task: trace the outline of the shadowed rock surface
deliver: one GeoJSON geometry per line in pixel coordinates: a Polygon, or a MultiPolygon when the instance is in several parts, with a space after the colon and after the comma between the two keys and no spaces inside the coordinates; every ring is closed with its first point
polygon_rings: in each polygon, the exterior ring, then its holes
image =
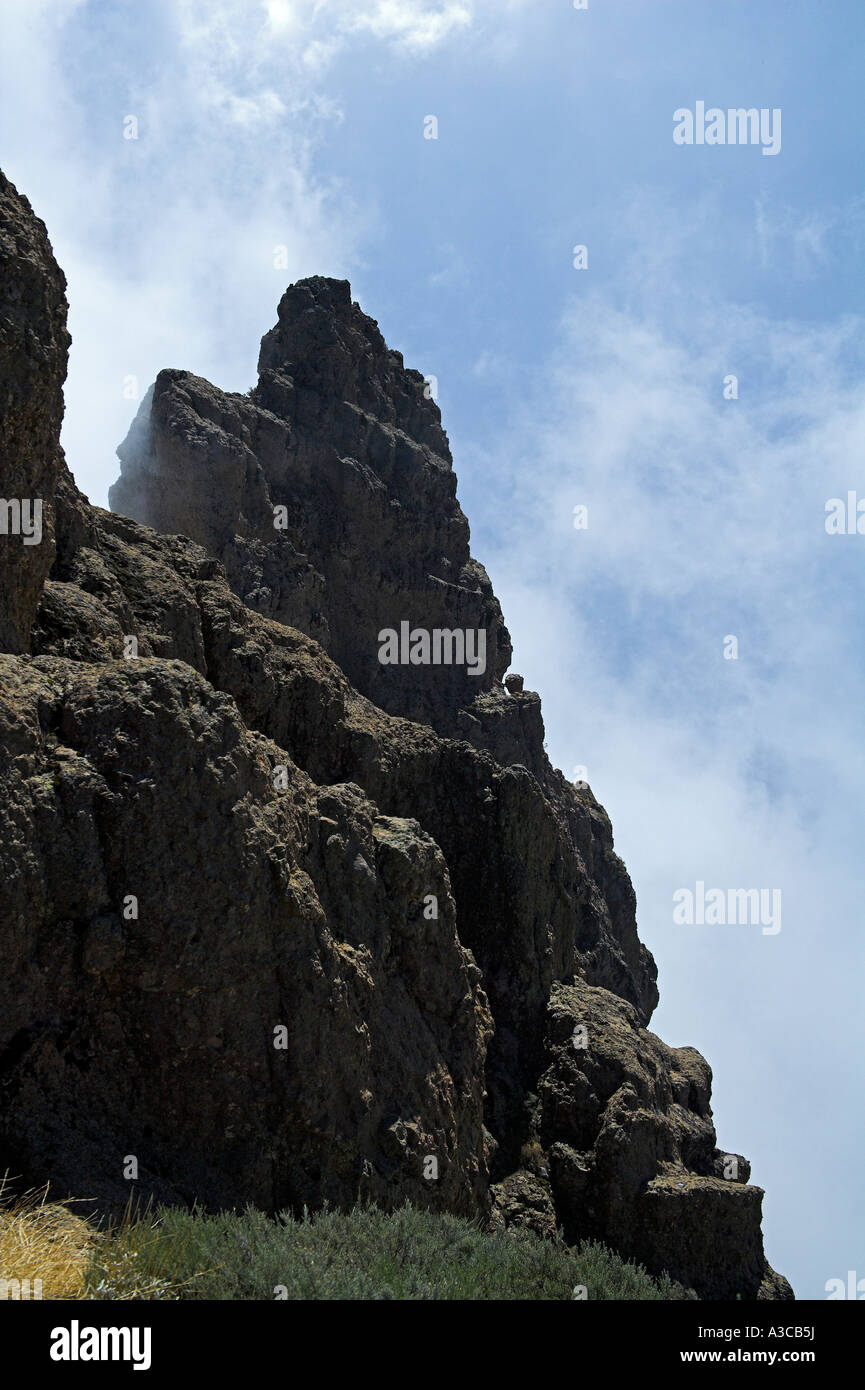
{"type": "Polygon", "coordinates": [[[233,591],[248,605],[319,640],[355,686],[385,710],[429,723],[442,732],[455,732],[457,711],[493,689],[504,707],[501,679],[511,660],[511,643],[486,572],[469,553],[469,526],[456,499],[456,479],[440,413],[420,373],[404,369],[401,354],[388,349],[375,323],[352,302],[348,282],[315,277],[288,288],[280,303],[278,324],[262,339],[258,385],[248,397],[224,393],[198,377],[175,369],[161,372],[121,448],[122,475],[109,494],[112,508],[165,532],[182,532],[222,560],[233,591]],[[486,634],[486,670],[473,677],[463,665],[402,667],[398,677],[378,660],[378,631],[408,622],[431,629],[483,629],[486,634]],[[274,527],[274,507],[284,507],[281,530],[274,527]]]}
{"type": "Polygon", "coordinates": [[[6,502],[27,503],[53,496],[61,463],[59,440],[69,337],[66,326],[65,278],[54,259],[43,223],[34,216],[27,200],[21,197],[0,170],[0,444],[0,649],[13,652],[28,651],[30,630],[45,579],[55,556],[51,513],[44,515],[42,542],[31,545],[7,523],[6,502]]]}
{"type": "Polygon", "coordinates": [[[115,1207],[130,1194],[123,1165],[136,1156],[139,1193],[219,1207],[403,1202],[601,1240],[711,1297],[792,1297],[762,1256],[761,1198],[743,1158],[719,1153],[710,1114],[711,1069],[692,1048],[670,1049],[646,1029],[657,1000],[655,963],[637,937],[634,894],[602,807],[547,763],[539,697],[509,680],[510,641],[486,573],[473,557],[437,406],[340,282],[316,277],[289,288],[261,348],[259,385],[247,396],[226,393],[180,370],[160,372],[123,446],[111,513],[90,506],[73,485],[57,445],[66,345],[62,281],[41,224],[7,182],[0,184],[0,250],[8,259],[0,319],[2,494],[43,497],[49,526],[37,560],[22,556],[20,537],[0,537],[7,575],[0,613],[0,1166],[115,1207]],[[474,677],[461,665],[382,665],[377,634],[406,620],[413,628],[485,631],[487,667],[474,677]]]}

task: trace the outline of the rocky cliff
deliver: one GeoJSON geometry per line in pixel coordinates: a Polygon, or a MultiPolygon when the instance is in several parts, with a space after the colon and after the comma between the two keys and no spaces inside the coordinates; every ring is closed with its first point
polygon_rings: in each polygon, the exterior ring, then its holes
{"type": "Polygon", "coordinates": [[[602,807],[547,762],[539,697],[508,677],[511,643],[485,570],[472,556],[441,416],[420,375],[406,368],[341,282],[316,277],[288,288],[261,349],[258,385],[247,395],[228,394],[179,369],[160,373],[124,443],[109,512],[90,506],[75,488],[58,446],[66,352],[64,283],[42,225],[13,186],[0,178],[0,479],[4,501],[40,498],[46,519],[39,545],[8,528],[0,537],[0,1166],[114,1207],[134,1188],[165,1200],[265,1207],[402,1201],[604,1242],[710,1297],[792,1297],[763,1257],[760,1189],[750,1185],[747,1161],[718,1151],[710,1110],[711,1069],[693,1048],[669,1048],[647,1029],[657,999],[655,963],[637,937],[634,894],[602,807]]]}

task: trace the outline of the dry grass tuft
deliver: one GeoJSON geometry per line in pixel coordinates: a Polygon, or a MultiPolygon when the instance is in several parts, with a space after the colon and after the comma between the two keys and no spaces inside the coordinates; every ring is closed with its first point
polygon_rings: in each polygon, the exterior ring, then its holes
{"type": "Polygon", "coordinates": [[[130,1200],[121,1222],[101,1229],[70,1211],[67,1204],[48,1201],[48,1186],[13,1196],[6,1176],[0,1179],[0,1299],[105,1300],[178,1299],[189,1280],[176,1280],[172,1275],[188,1238],[185,1233],[167,1240],[161,1223],[148,1206],[143,1209],[130,1200]]]}
{"type": "Polygon", "coordinates": [[[49,1187],[34,1189],[14,1198],[8,1195],[6,1177],[0,1179],[0,1298],[41,1297],[45,1299],[74,1299],[83,1298],[96,1230],[62,1204],[47,1201],[49,1187]],[[20,1285],[26,1280],[30,1281],[23,1291],[20,1285]],[[41,1280],[41,1288],[33,1283],[41,1280]]]}

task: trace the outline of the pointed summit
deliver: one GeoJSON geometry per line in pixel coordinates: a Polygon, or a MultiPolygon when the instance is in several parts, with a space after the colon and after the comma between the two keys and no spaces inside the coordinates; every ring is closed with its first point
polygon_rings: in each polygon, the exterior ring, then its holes
{"type": "Polygon", "coordinates": [[[279,303],[277,324],[262,339],[258,366],[260,381],[255,397],[269,409],[269,400],[280,406],[279,386],[286,377],[292,379],[297,396],[296,412],[305,424],[339,404],[352,406],[381,422],[398,429],[451,464],[451,456],[439,409],[421,372],[404,368],[402,353],[389,349],[374,319],[365,314],[351,297],[350,282],[314,276],[290,285],[279,303]],[[272,376],[280,378],[274,395],[272,376]]]}
{"type": "Polygon", "coordinates": [[[111,507],[163,532],[186,534],[215,553],[225,565],[233,590],[250,606],[321,641],[359,690],[387,710],[484,743],[498,740],[506,723],[527,767],[537,763],[543,739],[537,698],[519,716],[500,684],[511,658],[510,640],[487,574],[469,551],[469,526],[456,498],[456,480],[439,410],[421,373],[404,367],[401,353],[389,349],[375,322],[352,300],[349,282],[314,276],[288,287],[279,304],[277,324],[262,338],[259,385],[246,396],[223,392],[189,372],[161,371],[120,449],[121,476],[109,492],[111,507]],[[457,634],[438,640],[444,660],[382,664],[380,633],[402,631],[405,624],[412,632],[457,634]],[[459,654],[483,647],[483,661],[470,666],[459,654]]]}

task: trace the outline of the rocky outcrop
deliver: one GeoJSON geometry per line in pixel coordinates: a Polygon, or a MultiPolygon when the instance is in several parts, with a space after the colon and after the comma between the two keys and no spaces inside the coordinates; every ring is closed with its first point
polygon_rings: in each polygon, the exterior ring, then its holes
{"type": "Polygon", "coordinates": [[[121,446],[122,476],[110,492],[111,507],[158,529],[186,533],[223,561],[232,588],[250,607],[319,639],[356,688],[386,710],[453,732],[456,711],[492,689],[498,693],[511,656],[510,640],[484,568],[469,555],[469,526],[456,499],[456,479],[438,408],[421,374],[404,368],[401,355],[388,349],[374,321],[352,303],[349,283],[315,277],[287,289],[279,306],[279,323],[262,339],[258,386],[247,397],[226,394],[184,371],[162,371],[121,446]],[[406,622],[414,628],[484,631],[484,666],[473,675],[465,664],[402,666],[395,669],[380,663],[378,633],[406,622]]]}
{"type": "Polygon", "coordinates": [[[571,985],[555,985],[548,1005],[545,1041],[549,1064],[539,1080],[535,1127],[549,1166],[550,1189],[567,1238],[596,1238],[628,1250],[652,1272],[677,1268],[705,1298],[774,1297],[780,1287],[777,1276],[766,1267],[760,1233],[761,1190],[749,1184],[750,1166],[742,1155],[719,1152],[710,1115],[711,1069],[694,1048],[671,1048],[641,1026],[633,1006],[609,992],[577,980],[571,985]]]}
{"type": "Polygon", "coordinates": [[[31,626],[54,555],[52,506],[61,460],[59,441],[69,336],[66,327],[65,279],[54,259],[43,222],[34,216],[29,204],[0,172],[0,494],[0,649],[15,652],[27,651],[31,626]]]}
{"type": "MultiPolygon", "coordinates": [[[[34,478],[55,468],[51,521],[57,545],[29,628],[14,629],[7,603],[0,669],[0,1165],[116,1205],[136,1189],[170,1200],[267,1207],[404,1201],[577,1237],[593,1235],[711,1297],[791,1296],[763,1260],[759,1203],[744,1159],[717,1151],[709,1104],[710,1070],[695,1051],[669,1048],[646,1029],[657,1000],[654,961],[637,937],[634,894],[601,806],[547,763],[539,696],[509,678],[510,642],[487,576],[473,557],[437,406],[339,282],[315,278],[290,288],[262,345],[258,386],[245,398],[179,371],[161,372],[123,447],[113,514],[89,506],[58,461],[55,411],[64,365],[21,400],[33,423],[34,478]],[[380,632],[413,629],[483,632],[487,662],[472,675],[465,663],[383,664],[380,632]]],[[[49,263],[44,294],[61,282],[49,263]]]]}
{"type": "Polygon", "coordinates": [[[20,1171],[40,1170],[85,1195],[118,1196],[127,1155],[136,1156],[144,1186],[169,1198],[197,1194],[227,1206],[242,1198],[272,1208],[299,1201],[349,1203],[361,1193],[383,1202],[407,1195],[466,1213],[476,1210],[484,1195],[483,1060],[490,1019],[477,968],[457,938],[454,907],[442,853],[416,822],[381,815],[356,785],[318,788],[269,741],[245,729],[233,702],[185,662],[159,659],[85,664],[51,656],[24,662],[0,656],[0,719],[9,769],[4,781],[4,921],[16,928],[5,944],[2,992],[4,1157],[20,1171]],[[423,1181],[423,1156],[439,1156],[440,1182],[423,1181]],[[441,908],[437,921],[421,914],[425,892],[436,892],[441,908]],[[285,789],[274,786],[273,766],[286,767],[285,789]]]}

